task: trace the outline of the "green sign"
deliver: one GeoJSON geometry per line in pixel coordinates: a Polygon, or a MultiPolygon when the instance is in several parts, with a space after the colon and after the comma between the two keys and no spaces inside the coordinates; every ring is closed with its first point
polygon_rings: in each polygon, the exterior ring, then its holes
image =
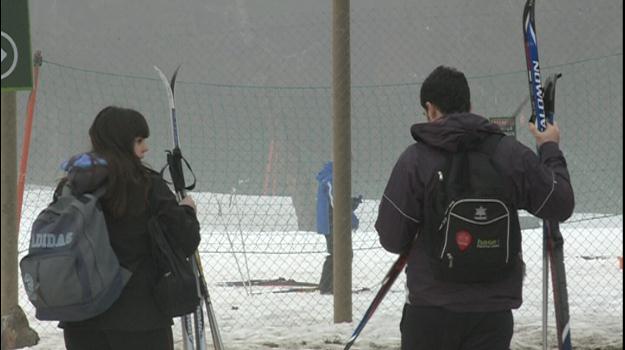
{"type": "Polygon", "coordinates": [[[1,0],[1,91],[22,90],[27,90],[32,88],[32,65],[30,37],[28,4],[27,0],[1,0]]]}
{"type": "Polygon", "coordinates": [[[515,117],[492,117],[491,119],[490,117],[490,122],[495,124],[499,126],[502,131],[507,135],[508,135],[516,137],[516,122],[515,117]]]}

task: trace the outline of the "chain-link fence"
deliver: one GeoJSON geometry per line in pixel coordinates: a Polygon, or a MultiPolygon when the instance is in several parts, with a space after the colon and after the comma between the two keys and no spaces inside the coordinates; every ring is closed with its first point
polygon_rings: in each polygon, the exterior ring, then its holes
{"type": "MultiPolygon", "coordinates": [[[[316,175],[331,157],[331,20],[327,10],[312,17],[306,12],[252,19],[234,30],[223,27],[185,55],[176,90],[182,149],[199,179],[195,193],[203,238],[200,251],[217,316],[225,332],[241,327],[282,326],[332,321],[332,297],[320,297],[312,285],[318,283],[326,251],[325,238],[315,233],[316,175]],[[298,286],[286,286],[289,280],[302,283],[298,286]]],[[[355,9],[352,15],[352,149],[353,195],[363,194],[365,201],[356,211],[361,225],[353,235],[354,317],[359,318],[368,305],[394,258],[380,247],[373,227],[379,199],[396,158],[412,142],[409,125],[423,121],[418,103],[420,82],[437,64],[456,66],[468,75],[475,112],[488,117],[509,115],[528,93],[520,18],[522,3],[504,2],[482,7],[473,2],[455,1],[394,7],[355,9]]],[[[575,216],[563,228],[574,338],[585,338],[589,348],[622,344],[622,272],[618,268],[617,257],[622,255],[623,96],[622,1],[600,1],[596,3],[555,1],[542,3],[537,18],[544,72],[564,73],[557,90],[556,114],[563,133],[562,144],[569,166],[577,201],[575,216]]],[[[131,62],[140,74],[112,73],[87,63],[69,65],[44,51],[23,211],[20,247],[22,255],[27,249],[29,222],[51,199],[51,188],[60,177],[59,163],[71,155],[88,149],[87,130],[99,109],[111,104],[138,109],[146,116],[151,128],[149,164],[158,169],[165,163],[164,150],[171,147],[166,95],[161,83],[150,68],[158,59],[132,55],[131,62]]],[[[537,220],[526,218],[524,250],[528,266],[524,306],[516,314],[518,327],[541,328],[542,239],[537,220]]],[[[405,298],[401,279],[384,301],[400,316],[399,307],[405,298]]],[[[517,120],[518,138],[529,146],[534,141],[517,120]]],[[[24,299],[20,303],[31,314],[30,304],[24,299]]],[[[179,45],[172,36],[169,41],[174,49],[179,45]]],[[[35,328],[53,326],[35,323],[35,328]]]]}

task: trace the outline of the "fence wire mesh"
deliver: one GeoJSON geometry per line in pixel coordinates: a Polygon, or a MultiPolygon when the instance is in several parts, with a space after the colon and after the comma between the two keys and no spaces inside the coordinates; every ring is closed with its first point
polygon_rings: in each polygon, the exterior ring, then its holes
{"type": "MultiPolygon", "coordinates": [[[[315,232],[316,175],[332,155],[331,15],[325,10],[312,17],[306,12],[252,19],[233,31],[224,26],[193,45],[194,53],[186,53],[175,92],[182,148],[199,181],[195,193],[203,235],[200,252],[217,314],[225,333],[239,327],[279,326],[332,322],[332,297],[312,299],[326,253],[326,240],[315,232]],[[291,280],[302,282],[300,286],[275,286],[291,280]]],[[[475,6],[473,2],[455,1],[389,8],[358,8],[352,13],[352,193],[366,198],[356,212],[361,226],[352,236],[353,248],[354,318],[363,314],[394,258],[380,247],[373,225],[379,199],[396,158],[412,142],[409,125],[424,121],[418,101],[420,82],[438,64],[456,66],[468,75],[475,113],[490,117],[509,115],[528,92],[522,44],[519,4],[507,1],[486,7],[475,6]]],[[[544,4],[537,18],[543,65],[546,74],[558,72],[564,76],[558,86],[556,112],[563,134],[561,144],[567,158],[576,195],[576,214],[562,227],[569,280],[573,337],[586,338],[589,347],[622,346],[622,272],[618,268],[617,257],[622,255],[623,99],[622,1],[568,2],[569,13],[562,13],[563,1],[544,4]]],[[[111,104],[138,109],[147,117],[151,130],[148,164],[159,170],[165,162],[164,150],[171,148],[167,101],[163,87],[150,67],[164,57],[133,56],[123,71],[109,61],[89,64],[55,57],[53,49],[42,65],[20,234],[20,255],[27,251],[30,222],[50,200],[52,188],[62,175],[58,165],[70,155],[90,149],[86,132],[99,109],[111,104]]],[[[542,240],[538,220],[524,218],[524,250],[528,271],[525,283],[525,304],[517,313],[517,329],[530,328],[534,337],[539,339],[542,272],[542,240]]],[[[405,297],[402,276],[388,296],[385,305],[401,305],[405,297]]],[[[199,29],[182,26],[169,34],[170,51],[178,49],[176,36],[185,28],[193,34],[199,29]]],[[[531,146],[533,141],[521,122],[516,122],[519,141],[531,146]]],[[[28,314],[35,314],[24,296],[20,302],[28,314]]],[[[49,323],[39,323],[34,328],[55,327],[49,323]]],[[[25,101],[21,100],[20,119],[25,113],[25,101]]],[[[517,347],[529,346],[517,338],[517,347]]]]}

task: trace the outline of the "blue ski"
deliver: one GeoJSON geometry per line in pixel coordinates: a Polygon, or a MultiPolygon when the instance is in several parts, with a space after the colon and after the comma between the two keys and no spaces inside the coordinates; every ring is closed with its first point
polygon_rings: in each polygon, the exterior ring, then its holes
{"type": "MultiPolygon", "coordinates": [[[[557,79],[562,75],[558,74],[550,76],[543,85],[541,77],[535,21],[535,0],[526,0],[523,16],[524,36],[526,59],[532,108],[532,120],[536,125],[539,131],[544,131],[548,123],[553,123],[555,118],[555,88],[557,79]]],[[[570,320],[566,276],[563,249],[563,238],[558,223],[545,220],[543,224],[543,232],[545,245],[551,267],[553,291],[556,319],[556,324],[558,339],[558,350],[571,350],[570,320]]]]}

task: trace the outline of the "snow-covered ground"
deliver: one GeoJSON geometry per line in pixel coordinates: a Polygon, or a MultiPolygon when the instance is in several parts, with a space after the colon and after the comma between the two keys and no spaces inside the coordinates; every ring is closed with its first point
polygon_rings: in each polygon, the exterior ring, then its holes
{"type": "MultiPolygon", "coordinates": [[[[293,209],[288,198],[222,195],[202,193],[196,194],[203,231],[203,240],[200,251],[207,279],[226,348],[230,350],[287,349],[342,349],[379,287],[381,279],[397,256],[383,252],[377,243],[377,236],[371,225],[377,205],[376,201],[367,201],[358,209],[361,219],[361,229],[354,234],[353,284],[355,290],[368,289],[353,294],[353,323],[333,324],[333,298],[316,292],[274,293],[277,288],[253,286],[247,288],[226,286],[223,282],[260,279],[284,278],[314,283],[318,281],[326,244],[321,236],[307,232],[295,232],[293,209]]],[[[623,273],[618,269],[617,256],[622,255],[623,215],[599,219],[590,214],[576,214],[569,224],[563,225],[573,341],[574,349],[623,349],[623,273]]],[[[515,311],[516,326],[512,350],[542,349],[541,340],[542,234],[540,229],[524,231],[524,253],[529,268],[525,284],[525,302],[521,309],[515,311]]],[[[397,282],[361,335],[353,350],[399,349],[399,323],[404,296],[404,280],[403,275],[397,282]]],[[[38,322],[20,284],[20,302],[42,342],[30,349],[64,349],[62,334],[51,322],[38,322]]],[[[21,221],[20,247],[22,256],[27,248],[28,230],[35,214],[45,205],[51,196],[49,188],[29,187],[25,199],[25,211],[21,221]]],[[[554,349],[554,315],[550,312],[550,343],[554,349]]],[[[181,349],[179,325],[175,324],[176,348],[181,349]]]]}

